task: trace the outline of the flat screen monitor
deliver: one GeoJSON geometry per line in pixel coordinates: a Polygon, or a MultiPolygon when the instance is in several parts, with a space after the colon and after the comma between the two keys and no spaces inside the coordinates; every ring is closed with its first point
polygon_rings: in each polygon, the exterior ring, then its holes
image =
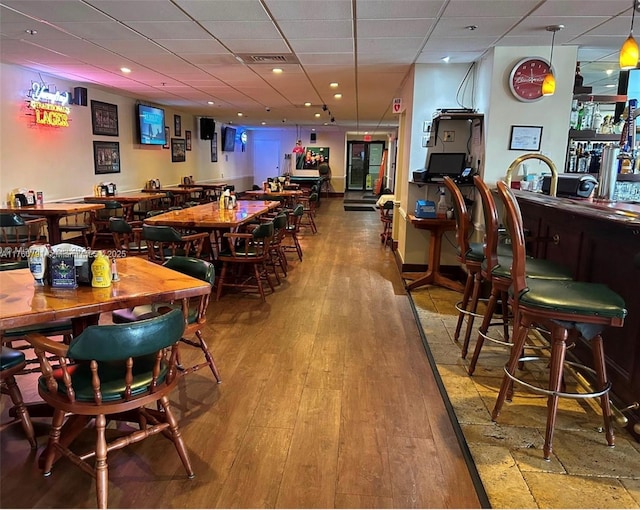
{"type": "Polygon", "coordinates": [[[429,158],[427,169],[427,178],[440,177],[448,176],[452,178],[459,177],[465,169],[466,165],[467,153],[432,153],[429,158]]]}
{"type": "Polygon", "coordinates": [[[235,149],[235,145],[236,129],[231,127],[225,127],[222,132],[223,138],[222,151],[229,152],[233,152],[235,149]]]}
{"type": "Polygon", "coordinates": [[[137,130],[140,144],[149,145],[165,145],[166,141],[165,136],[165,113],[163,109],[143,104],[138,104],[136,113],[137,123],[137,130]]]}

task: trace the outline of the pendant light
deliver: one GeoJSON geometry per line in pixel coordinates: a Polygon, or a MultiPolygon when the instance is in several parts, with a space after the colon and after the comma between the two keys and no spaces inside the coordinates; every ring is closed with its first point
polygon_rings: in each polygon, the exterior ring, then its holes
{"type": "Polygon", "coordinates": [[[639,50],[638,45],[633,36],[633,29],[636,7],[638,3],[637,0],[632,0],[632,14],[630,32],[629,36],[623,44],[620,51],[619,58],[620,68],[623,70],[627,70],[636,68],[639,60],[639,50]]]}
{"type": "Polygon", "coordinates": [[[555,93],[556,83],[555,77],[553,73],[552,62],[555,37],[556,32],[563,29],[564,25],[560,24],[558,25],[551,25],[546,27],[546,31],[552,32],[552,40],[550,57],[549,68],[549,72],[545,76],[542,85],[542,96],[550,96],[555,93]]]}

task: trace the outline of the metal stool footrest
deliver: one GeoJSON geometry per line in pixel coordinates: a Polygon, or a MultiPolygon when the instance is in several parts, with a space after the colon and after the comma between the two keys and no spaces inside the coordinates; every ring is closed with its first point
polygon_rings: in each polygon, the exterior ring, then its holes
{"type": "MultiPolygon", "coordinates": [[[[468,316],[472,316],[475,318],[483,319],[483,314],[481,314],[477,312],[472,312],[471,310],[467,310],[463,308],[462,307],[462,301],[458,301],[455,305],[456,310],[464,315],[468,316]]],[[[478,302],[485,302],[485,304],[488,300],[489,299],[483,298],[478,300],[478,302]]]]}
{"type": "MultiPolygon", "coordinates": [[[[578,399],[595,398],[600,397],[609,392],[612,386],[611,382],[607,381],[605,388],[599,391],[593,391],[585,393],[568,393],[546,389],[529,383],[509,373],[506,366],[503,369],[508,378],[536,393],[551,396],[556,396],[566,398],[578,399]]],[[[582,364],[565,360],[564,365],[574,369],[578,368],[594,375],[597,375],[595,370],[582,364]]],[[[540,361],[549,362],[549,358],[536,356],[520,357],[518,362],[533,362],[540,361]]]]}

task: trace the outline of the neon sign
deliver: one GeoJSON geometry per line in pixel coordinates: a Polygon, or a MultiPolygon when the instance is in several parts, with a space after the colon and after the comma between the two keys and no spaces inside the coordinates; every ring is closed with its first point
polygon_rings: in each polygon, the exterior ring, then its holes
{"type": "Polygon", "coordinates": [[[26,96],[30,98],[27,106],[34,111],[36,124],[57,127],[69,127],[69,117],[70,112],[69,101],[69,93],[57,91],[53,92],[51,87],[43,83],[34,82],[26,96]]]}

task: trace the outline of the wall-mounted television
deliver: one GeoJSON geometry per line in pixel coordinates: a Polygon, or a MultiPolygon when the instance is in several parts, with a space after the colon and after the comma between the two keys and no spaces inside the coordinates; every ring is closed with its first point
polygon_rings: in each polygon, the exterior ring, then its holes
{"type": "Polygon", "coordinates": [[[229,152],[233,152],[235,149],[235,145],[236,129],[231,127],[224,127],[222,131],[223,142],[222,147],[222,151],[229,152]]]}
{"type": "Polygon", "coordinates": [[[136,107],[137,129],[139,143],[146,145],[166,145],[165,132],[165,113],[163,109],[139,103],[136,107]]]}

